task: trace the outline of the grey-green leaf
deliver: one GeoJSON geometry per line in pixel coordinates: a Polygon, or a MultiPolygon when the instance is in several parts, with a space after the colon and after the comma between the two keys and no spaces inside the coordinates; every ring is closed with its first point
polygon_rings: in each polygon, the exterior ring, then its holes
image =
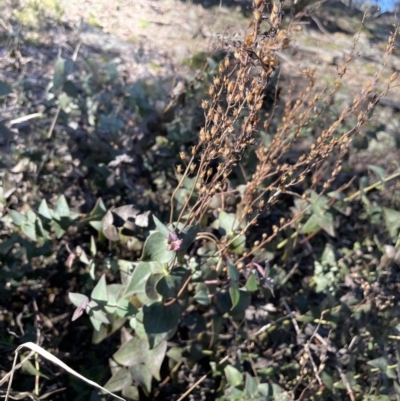
{"type": "Polygon", "coordinates": [[[120,368],[117,372],[113,374],[113,375],[104,386],[108,391],[113,392],[121,391],[123,388],[132,383],[132,377],[128,369],[126,368],[120,368]]]}
{"type": "Polygon", "coordinates": [[[56,206],[55,210],[57,214],[61,217],[70,217],[70,210],[68,204],[64,195],[61,195],[58,200],[56,206]]]}
{"type": "Polygon", "coordinates": [[[242,384],[243,380],[243,377],[240,371],[239,371],[234,367],[230,365],[228,365],[224,368],[224,372],[229,385],[233,387],[236,387],[242,384]]]}
{"type": "Polygon", "coordinates": [[[171,230],[168,230],[167,226],[162,223],[155,215],[153,215],[153,219],[158,231],[166,238],[167,238],[170,231],[171,230]]]}
{"type": "Polygon", "coordinates": [[[237,283],[233,282],[234,283],[231,283],[229,290],[230,298],[231,296],[232,307],[231,309],[235,308],[238,304],[240,300],[240,295],[239,288],[237,283]]]}
{"type": "Polygon", "coordinates": [[[178,323],[180,315],[181,308],[177,302],[175,302],[170,305],[166,306],[163,303],[157,302],[147,306],[145,305],[143,308],[144,317],[143,318],[143,323],[147,334],[160,334],[165,333],[175,328],[178,323]]]}
{"type": "Polygon", "coordinates": [[[141,259],[143,261],[156,261],[162,263],[170,263],[175,256],[175,252],[167,250],[168,246],[167,239],[164,235],[159,232],[153,232],[147,239],[144,245],[143,253],[141,259]]]}
{"type": "Polygon", "coordinates": [[[106,281],[106,277],[107,276],[103,275],[93,290],[91,294],[91,299],[95,300],[98,303],[103,305],[107,304],[108,298],[107,286],[106,281]]]}
{"type": "Polygon", "coordinates": [[[189,270],[182,267],[178,267],[173,269],[170,273],[165,275],[158,281],[156,289],[159,294],[166,298],[171,298],[176,297],[188,278],[190,274],[189,270]]]}
{"type": "Polygon", "coordinates": [[[164,271],[163,265],[157,262],[140,262],[135,268],[127,285],[125,291],[124,298],[128,297],[134,294],[144,294],[146,290],[146,283],[148,279],[151,274],[163,273],[164,271]]]}
{"type": "Polygon", "coordinates": [[[400,212],[396,210],[387,208],[383,208],[385,221],[387,229],[391,236],[392,237],[396,237],[399,231],[400,227],[400,212]]]}
{"type": "Polygon", "coordinates": [[[10,209],[9,212],[10,215],[13,221],[13,222],[16,226],[20,226],[27,221],[27,217],[24,215],[14,210],[10,209]]]}
{"type": "Polygon", "coordinates": [[[228,258],[227,262],[228,264],[228,270],[229,276],[232,281],[236,281],[239,280],[240,276],[240,274],[236,266],[232,261],[232,260],[228,258]]]}
{"type": "Polygon", "coordinates": [[[44,198],[40,204],[38,211],[39,215],[40,216],[50,221],[52,218],[52,213],[50,209],[47,204],[46,200],[44,198]]]}

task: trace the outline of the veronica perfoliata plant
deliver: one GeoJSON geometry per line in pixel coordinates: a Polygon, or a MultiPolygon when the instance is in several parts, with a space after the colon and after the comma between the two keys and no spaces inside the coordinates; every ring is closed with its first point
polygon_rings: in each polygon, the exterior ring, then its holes
{"type": "MultiPolygon", "coordinates": [[[[200,225],[189,226],[182,223],[173,223],[166,226],[154,216],[155,230],[150,232],[144,244],[140,259],[136,262],[118,261],[118,267],[120,274],[120,283],[106,284],[106,275],[102,275],[90,296],[76,293],[69,293],[70,300],[76,307],[73,320],[87,313],[95,330],[93,340],[96,344],[128,323],[130,328],[129,332],[125,330],[121,347],[113,356],[113,375],[105,387],[111,391],[138,391],[134,384],[139,384],[147,394],[151,391],[152,378],[160,379],[160,367],[168,350],[167,341],[172,339],[177,332],[178,326],[183,320],[187,326],[192,324],[186,319],[199,319],[196,308],[201,307],[210,307],[216,310],[214,334],[221,330],[224,317],[242,317],[250,302],[251,293],[262,287],[263,273],[250,264],[246,269],[239,270],[230,258],[223,258],[216,247],[193,247],[193,244],[207,237],[208,233],[199,231],[200,225]],[[228,265],[221,266],[224,259],[228,265]],[[194,254],[191,248],[196,248],[194,254]]],[[[220,219],[222,226],[228,221],[235,227],[239,225],[233,214],[221,212],[220,219]]],[[[194,361],[201,359],[201,354],[192,356],[194,361]]],[[[229,236],[235,235],[230,229],[229,236]]]]}
{"type": "MultiPolygon", "coordinates": [[[[71,301],[77,308],[73,316],[73,321],[86,312],[89,316],[95,330],[99,333],[96,337],[98,341],[118,329],[127,321],[135,334],[114,354],[114,359],[131,379],[126,381],[130,386],[133,379],[143,387],[148,393],[151,389],[151,377],[159,378],[159,369],[167,349],[166,343],[176,332],[181,314],[187,308],[188,293],[187,288],[196,271],[189,263],[185,253],[195,240],[199,226],[186,226],[179,224],[164,225],[154,216],[156,230],[150,233],[144,245],[140,260],[129,264],[120,263],[121,284],[106,284],[106,275],[102,276],[89,297],[83,294],[71,293],[69,295],[71,301]],[[142,369],[136,369],[140,362],[149,370],[144,373],[142,369]],[[136,355],[140,351],[140,356],[136,355]]],[[[121,377],[122,373],[119,369],[116,375],[121,377]]]]}

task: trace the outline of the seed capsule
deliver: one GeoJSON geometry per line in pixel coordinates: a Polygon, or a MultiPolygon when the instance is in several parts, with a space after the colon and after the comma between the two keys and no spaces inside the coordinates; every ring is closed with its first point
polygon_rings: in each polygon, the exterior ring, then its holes
{"type": "Polygon", "coordinates": [[[258,22],[260,22],[262,19],[262,13],[260,11],[256,10],[255,10],[253,14],[254,14],[254,19],[258,22]]]}
{"type": "Polygon", "coordinates": [[[235,82],[234,81],[230,81],[227,88],[228,93],[233,92],[235,84],[235,82]]]}

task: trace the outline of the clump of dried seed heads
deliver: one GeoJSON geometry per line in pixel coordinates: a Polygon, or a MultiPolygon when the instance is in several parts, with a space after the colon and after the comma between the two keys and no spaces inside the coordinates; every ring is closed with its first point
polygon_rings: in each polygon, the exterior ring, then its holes
{"type": "MultiPolygon", "coordinates": [[[[298,140],[302,131],[319,117],[326,113],[334,95],[341,85],[341,81],[352,61],[354,62],[359,34],[355,36],[354,46],[338,68],[337,77],[334,87],[331,91],[313,91],[316,79],[315,72],[308,69],[302,70],[301,74],[307,79],[307,86],[301,93],[297,91],[296,99],[286,102],[280,124],[275,130],[272,141],[268,147],[264,146],[258,147],[256,154],[259,160],[256,170],[252,177],[247,183],[245,191],[238,209],[240,213],[239,219],[243,220],[248,215],[252,215],[247,227],[255,223],[260,211],[277,202],[279,194],[289,192],[290,188],[304,180],[307,175],[311,175],[310,188],[316,188],[318,184],[320,195],[329,188],[340,173],[345,155],[348,151],[353,137],[358,133],[381,98],[398,84],[393,83],[398,76],[393,73],[383,90],[378,91],[378,85],[382,78],[382,74],[386,67],[388,58],[393,51],[395,38],[398,32],[398,28],[389,36],[388,45],[384,55],[381,70],[376,73],[373,81],[368,80],[350,105],[344,108],[340,115],[316,136],[314,142],[295,160],[290,163],[282,163],[283,157],[289,153],[298,140]],[[356,116],[356,122],[351,129],[345,129],[345,122],[356,116]]],[[[298,214],[289,220],[281,219],[279,226],[275,226],[270,236],[265,236],[251,252],[255,252],[273,239],[280,231],[296,221],[302,214],[298,214]]],[[[268,129],[270,120],[266,120],[263,127],[268,129]]]]}
{"type": "MultiPolygon", "coordinates": [[[[325,113],[351,64],[357,57],[357,50],[361,29],[355,37],[353,47],[338,68],[333,90],[315,90],[316,74],[311,68],[300,69],[299,74],[306,83],[302,90],[295,90],[291,85],[287,86],[287,98],[279,125],[272,130],[272,116],[262,111],[266,90],[277,66],[277,52],[286,48],[289,43],[287,31],[281,29],[283,0],[278,5],[265,0],[254,0],[254,17],[243,40],[223,43],[228,53],[208,91],[210,99],[202,102],[206,122],[200,131],[198,144],[192,148],[192,154],[178,188],[188,174],[196,174],[195,184],[179,216],[181,220],[185,210],[190,209],[185,223],[190,224],[199,221],[207,209],[209,202],[214,195],[225,190],[228,177],[241,160],[245,151],[255,143],[257,130],[260,124],[272,135],[270,146],[258,146],[255,153],[258,159],[256,171],[248,181],[240,203],[237,208],[238,220],[248,222],[242,233],[256,222],[261,211],[275,203],[279,196],[311,175],[310,188],[320,185],[320,193],[329,188],[340,172],[343,157],[348,150],[351,140],[365,122],[372,110],[394,85],[396,76],[392,75],[385,89],[379,93],[377,88],[389,56],[393,51],[397,29],[390,35],[380,71],[376,73],[373,81],[368,81],[350,106],[346,107],[338,118],[315,136],[316,140],[295,160],[283,162],[306,128],[325,113]],[[352,129],[344,130],[344,122],[357,115],[357,121],[352,129]],[[189,201],[195,190],[199,196],[194,206],[189,207],[189,201]],[[338,153],[330,163],[330,172],[326,170],[327,160],[331,158],[338,149],[338,153]],[[267,24],[269,28],[262,33],[261,26],[267,24]],[[212,168],[216,161],[217,167],[212,168]]],[[[252,252],[261,248],[283,229],[294,222],[300,216],[296,216],[289,221],[282,219],[269,236],[265,235],[252,252]]],[[[187,154],[182,154],[180,158],[186,162],[187,154]]],[[[171,199],[171,220],[173,203],[171,199]]],[[[225,249],[233,239],[224,245],[225,249]]]]}
{"type": "Polygon", "coordinates": [[[204,100],[201,105],[204,111],[205,123],[199,134],[199,142],[192,150],[192,156],[184,175],[197,170],[197,177],[195,187],[199,196],[196,205],[191,209],[190,220],[196,220],[205,212],[208,202],[215,194],[223,189],[230,174],[240,161],[248,147],[255,143],[254,135],[260,122],[260,115],[267,86],[277,66],[277,59],[276,52],[282,50],[288,46],[289,40],[284,30],[280,30],[282,14],[282,7],[283,1],[278,5],[265,0],[254,0],[254,17],[247,31],[243,41],[228,41],[223,44],[228,53],[223,62],[219,63],[219,70],[208,90],[210,100],[204,100]],[[268,25],[267,31],[262,32],[262,26],[264,22],[268,25]],[[217,160],[216,171],[209,166],[217,160]],[[193,167],[196,159],[199,159],[198,166],[193,167]],[[271,9],[268,16],[265,14],[271,9]]]}

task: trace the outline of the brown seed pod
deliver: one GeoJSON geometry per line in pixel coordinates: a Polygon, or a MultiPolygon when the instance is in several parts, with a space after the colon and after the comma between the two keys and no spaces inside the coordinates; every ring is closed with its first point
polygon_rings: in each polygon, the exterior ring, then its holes
{"type": "MultiPolygon", "coordinates": [[[[249,33],[246,37],[244,43],[246,47],[251,47],[254,43],[255,39],[255,35],[254,32],[249,32],[249,33]]],[[[239,58],[238,56],[237,58],[239,58]]]]}
{"type": "Polygon", "coordinates": [[[255,21],[260,22],[261,22],[262,18],[262,13],[258,10],[254,10],[253,14],[254,16],[255,21]]]}
{"type": "Polygon", "coordinates": [[[270,19],[272,23],[273,27],[274,26],[279,22],[278,17],[278,15],[279,9],[276,3],[273,3],[273,7],[271,12],[270,19]]]}
{"type": "Polygon", "coordinates": [[[284,29],[283,29],[279,31],[276,37],[276,40],[279,42],[286,39],[287,35],[287,31],[284,29]]]}
{"type": "Polygon", "coordinates": [[[263,64],[266,66],[268,66],[270,62],[270,58],[271,59],[269,55],[265,55],[262,59],[263,64]]]}

